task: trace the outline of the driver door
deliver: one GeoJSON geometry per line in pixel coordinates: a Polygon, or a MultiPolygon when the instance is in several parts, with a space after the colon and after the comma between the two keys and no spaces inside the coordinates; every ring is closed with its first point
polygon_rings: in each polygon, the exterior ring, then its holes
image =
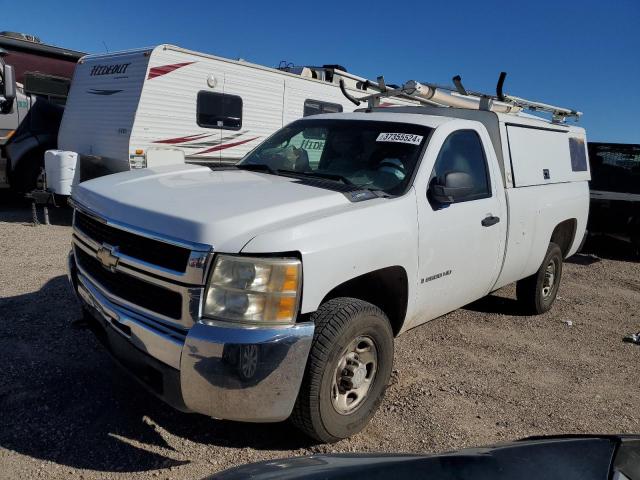
{"type": "Polygon", "coordinates": [[[506,234],[507,219],[505,214],[504,195],[499,168],[488,135],[483,127],[470,122],[465,122],[469,127],[442,132],[446,126],[440,127],[439,135],[435,135],[427,152],[423,165],[432,165],[431,171],[422,173],[428,181],[423,183],[424,190],[418,192],[419,252],[418,304],[430,319],[447,313],[488,294],[495,283],[500,270],[506,234]],[[469,194],[448,204],[440,204],[429,197],[429,186],[436,178],[453,171],[465,172],[472,177],[474,188],[469,194]]]}

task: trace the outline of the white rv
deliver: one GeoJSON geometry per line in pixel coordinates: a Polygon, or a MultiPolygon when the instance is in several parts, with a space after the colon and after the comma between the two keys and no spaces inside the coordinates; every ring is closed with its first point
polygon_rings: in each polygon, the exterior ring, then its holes
{"type": "MultiPolygon", "coordinates": [[[[89,55],[80,60],[73,79],[66,110],[59,133],[59,148],[80,159],[81,180],[108,173],[178,162],[236,162],[273,132],[296,119],[313,114],[352,111],[356,108],[341,92],[340,80],[344,81],[345,88],[353,93],[379,88],[362,78],[351,75],[338,66],[270,68],[191,51],[169,45],[102,55],[89,55]]],[[[404,99],[394,99],[389,104],[408,104],[404,99]]]]}

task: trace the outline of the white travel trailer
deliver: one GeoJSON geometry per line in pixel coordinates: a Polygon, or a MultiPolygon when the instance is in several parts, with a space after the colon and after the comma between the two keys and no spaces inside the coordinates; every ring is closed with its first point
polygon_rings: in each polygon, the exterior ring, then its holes
{"type": "MultiPolygon", "coordinates": [[[[365,91],[376,91],[377,85],[348,73],[341,66],[271,68],[196,52],[169,45],[101,55],[89,55],[80,60],[73,79],[66,110],[59,133],[59,147],[67,157],[80,159],[81,180],[109,173],[176,162],[236,162],[268,136],[293,120],[313,114],[352,111],[356,108],[341,92],[340,79],[349,92],[361,94],[365,91]]],[[[393,105],[412,103],[402,99],[393,99],[388,104],[393,105]]]]}

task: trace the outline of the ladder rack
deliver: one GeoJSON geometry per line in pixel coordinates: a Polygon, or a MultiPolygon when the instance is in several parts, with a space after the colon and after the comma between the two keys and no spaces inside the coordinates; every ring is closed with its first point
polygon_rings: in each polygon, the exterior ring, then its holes
{"type": "Polygon", "coordinates": [[[379,106],[381,98],[395,97],[418,102],[425,105],[473,109],[515,114],[525,110],[551,113],[553,123],[563,123],[569,118],[577,119],[581,116],[582,112],[505,94],[501,91],[507,74],[502,71],[496,89],[496,95],[468,91],[463,87],[460,76],[453,77],[454,88],[419,82],[411,80],[398,87],[392,88],[387,87],[383,77],[379,76],[376,82],[367,82],[372,86],[380,91],[357,98],[352,96],[346,89],[343,80],[340,81],[340,87],[344,96],[357,105],[367,102],[370,109],[379,106]]]}

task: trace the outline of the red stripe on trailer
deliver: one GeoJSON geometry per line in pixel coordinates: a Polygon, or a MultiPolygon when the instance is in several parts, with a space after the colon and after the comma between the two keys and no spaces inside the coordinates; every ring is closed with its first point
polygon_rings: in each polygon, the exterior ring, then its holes
{"type": "Polygon", "coordinates": [[[152,79],[169,73],[175,70],[194,63],[196,62],[183,62],[185,63],[180,63],[160,66],[151,68],[148,75],[147,79],[152,79]]]}
{"type": "Polygon", "coordinates": [[[218,145],[206,150],[196,153],[198,154],[202,154],[223,150],[229,148],[247,143],[256,139],[260,137],[254,137],[252,138],[236,142],[226,144],[222,145],[218,145]]]}
{"type": "Polygon", "coordinates": [[[181,137],[159,140],[154,141],[153,143],[170,144],[176,144],[199,139],[210,136],[214,134],[203,133],[205,134],[197,134],[181,137]]]}

